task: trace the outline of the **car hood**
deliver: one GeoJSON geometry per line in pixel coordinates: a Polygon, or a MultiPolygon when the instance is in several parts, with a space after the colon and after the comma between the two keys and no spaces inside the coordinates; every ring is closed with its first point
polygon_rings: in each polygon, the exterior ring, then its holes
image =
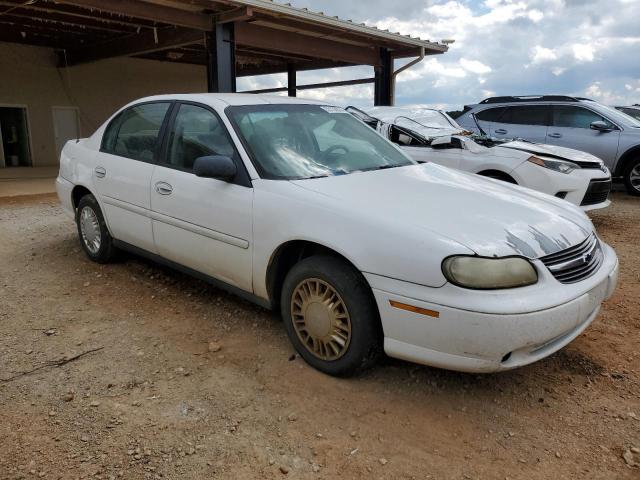
{"type": "Polygon", "coordinates": [[[541,144],[518,141],[510,141],[493,148],[507,148],[537,155],[555,158],[582,163],[588,163],[600,164],[604,163],[597,157],[585,152],[569,148],[545,144],[541,144]]]}
{"type": "MultiPolygon", "coordinates": [[[[444,237],[466,247],[481,256],[497,256],[520,255],[530,258],[536,258],[557,252],[582,242],[594,230],[590,220],[580,209],[553,197],[520,187],[428,163],[424,164],[314,179],[292,181],[295,185],[322,195],[329,207],[337,210],[354,209],[348,214],[360,220],[370,218],[375,225],[388,225],[392,221],[395,232],[401,231],[404,225],[444,237]]],[[[382,228],[381,235],[394,235],[382,228]]]]}

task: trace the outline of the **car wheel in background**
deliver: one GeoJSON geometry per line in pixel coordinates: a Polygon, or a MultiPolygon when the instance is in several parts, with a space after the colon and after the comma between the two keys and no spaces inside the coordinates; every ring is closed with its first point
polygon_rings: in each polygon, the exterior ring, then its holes
{"type": "Polygon", "coordinates": [[[623,178],[627,192],[631,195],[640,196],[640,158],[635,158],[627,165],[623,173],[623,178]]]}
{"type": "Polygon", "coordinates": [[[309,257],[296,264],[287,275],[282,289],[281,304],[282,315],[287,333],[297,352],[313,367],[325,373],[336,376],[350,376],[373,365],[382,351],[382,330],[377,307],[371,289],[361,274],[345,261],[338,258],[323,255],[309,257]]]}
{"type": "Polygon", "coordinates": [[[517,182],[511,176],[506,173],[500,171],[494,170],[490,170],[488,171],[481,172],[477,174],[479,175],[494,179],[517,185],[517,182]]]}
{"type": "Polygon", "coordinates": [[[113,244],[113,240],[106,226],[103,215],[97,201],[94,196],[89,194],[82,197],[78,204],[76,212],[76,221],[81,245],[87,256],[93,261],[99,263],[108,263],[115,260],[117,251],[113,244]]]}

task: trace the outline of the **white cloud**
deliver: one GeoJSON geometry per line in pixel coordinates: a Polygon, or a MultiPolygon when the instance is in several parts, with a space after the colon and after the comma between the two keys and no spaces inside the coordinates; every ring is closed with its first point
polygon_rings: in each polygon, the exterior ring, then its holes
{"type": "Polygon", "coordinates": [[[558,57],[554,50],[540,46],[539,44],[534,47],[530,57],[532,64],[542,63],[556,60],[558,57]]]}
{"type": "Polygon", "coordinates": [[[534,23],[538,23],[544,19],[544,13],[539,10],[535,9],[528,11],[528,16],[534,23]]]}
{"type": "Polygon", "coordinates": [[[586,44],[573,44],[572,48],[575,59],[580,62],[592,62],[594,59],[594,47],[590,45],[586,44]]]}
{"type": "MultiPolygon", "coordinates": [[[[525,93],[567,93],[587,95],[587,90],[601,101],[617,98],[619,103],[637,103],[640,99],[640,30],[637,26],[640,10],[639,0],[450,0],[374,0],[346,2],[342,0],[291,0],[295,6],[324,11],[328,15],[334,15],[435,41],[450,37],[457,40],[446,54],[427,58],[398,77],[397,95],[399,103],[435,103],[459,107],[493,94],[525,93]]],[[[372,68],[362,67],[344,74],[342,69],[300,73],[298,81],[307,83],[372,76],[372,68]]],[[[303,94],[337,98],[369,104],[372,100],[371,85],[366,85],[303,94]]],[[[260,85],[286,84],[285,78],[274,81],[259,80],[260,85]]],[[[404,62],[396,61],[396,68],[404,62]]]]}
{"type": "Polygon", "coordinates": [[[488,73],[492,71],[491,67],[488,66],[479,61],[475,60],[469,60],[465,58],[461,58],[459,62],[461,67],[466,70],[472,73],[480,74],[484,74],[488,73]]]}

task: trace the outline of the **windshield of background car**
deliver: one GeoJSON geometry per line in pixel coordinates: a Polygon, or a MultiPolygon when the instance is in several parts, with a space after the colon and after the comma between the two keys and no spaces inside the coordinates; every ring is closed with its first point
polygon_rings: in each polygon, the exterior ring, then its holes
{"type": "Polygon", "coordinates": [[[234,106],[228,107],[226,112],[252,160],[261,177],[269,179],[304,179],[397,167],[416,164],[399,150],[369,127],[341,108],[321,105],[300,105],[272,104],[268,105],[234,106]]]}
{"type": "Polygon", "coordinates": [[[637,128],[640,128],[640,121],[620,111],[606,105],[598,104],[598,108],[602,114],[608,116],[612,121],[637,128]]]}
{"type": "Polygon", "coordinates": [[[409,117],[426,127],[450,129],[453,128],[462,128],[453,120],[450,121],[445,114],[436,110],[429,110],[425,109],[416,111],[414,115],[409,117]]]}
{"type": "Polygon", "coordinates": [[[640,120],[640,108],[633,108],[617,107],[617,109],[637,120],[640,120]]]}
{"type": "Polygon", "coordinates": [[[395,124],[411,130],[427,138],[435,136],[445,135],[449,135],[453,133],[463,131],[463,128],[443,113],[436,110],[422,110],[414,110],[405,114],[399,114],[393,119],[395,124]]]}

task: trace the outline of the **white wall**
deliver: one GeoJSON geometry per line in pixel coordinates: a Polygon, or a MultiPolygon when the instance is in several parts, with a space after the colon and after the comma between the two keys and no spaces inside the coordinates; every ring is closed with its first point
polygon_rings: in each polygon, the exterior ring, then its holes
{"type": "Polygon", "coordinates": [[[56,165],[58,161],[56,153],[51,106],[77,106],[80,110],[81,136],[88,136],[119,107],[137,98],[154,94],[196,92],[206,91],[206,71],[204,67],[130,58],[109,59],[65,69],[56,69],[57,57],[52,49],[0,42],[0,104],[27,105],[32,149],[33,166],[56,165]]]}

